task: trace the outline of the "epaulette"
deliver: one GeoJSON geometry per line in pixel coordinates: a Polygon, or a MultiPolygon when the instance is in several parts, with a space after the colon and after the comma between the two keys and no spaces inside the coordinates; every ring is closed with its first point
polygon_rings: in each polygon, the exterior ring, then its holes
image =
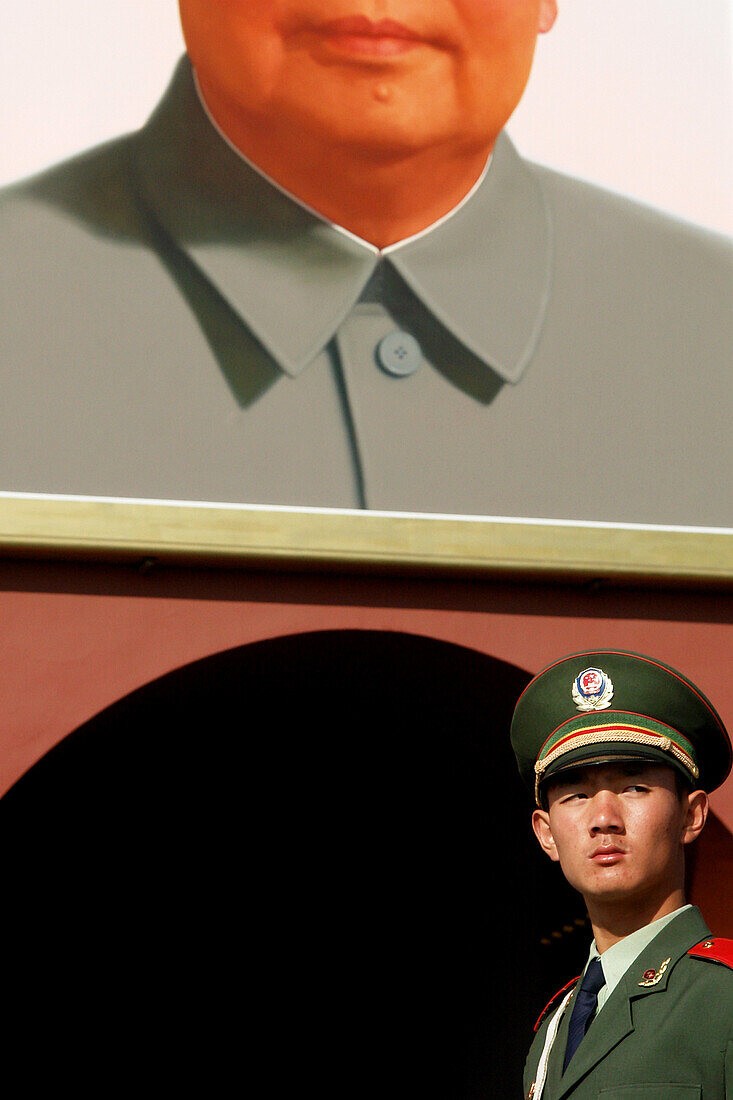
{"type": "Polygon", "coordinates": [[[580,975],[578,975],[561,988],[550,1000],[540,1014],[534,1026],[534,1032],[537,1032],[538,1029],[548,1012],[562,995],[568,991],[579,979],[580,975]]]}
{"type": "Polygon", "coordinates": [[[691,956],[710,960],[725,965],[733,970],[733,940],[716,937],[701,941],[686,953],[691,956]]]}

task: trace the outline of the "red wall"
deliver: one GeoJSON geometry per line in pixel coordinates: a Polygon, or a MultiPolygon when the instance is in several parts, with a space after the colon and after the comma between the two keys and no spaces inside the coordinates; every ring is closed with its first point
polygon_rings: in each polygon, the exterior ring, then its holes
{"type": "MultiPolygon", "coordinates": [[[[57,742],[92,715],[135,688],[179,666],[212,653],[252,641],[292,633],[325,629],[392,629],[435,637],[480,650],[535,672],[558,655],[587,648],[618,646],[649,653],[685,671],[715,703],[729,729],[733,728],[732,632],[729,598],[719,592],[626,589],[605,585],[516,584],[481,581],[303,574],[297,575],[204,569],[155,568],[144,574],[132,567],[56,563],[0,563],[0,653],[2,657],[2,747],[0,751],[0,794],[57,742]]],[[[733,828],[733,778],[710,799],[720,823],[705,842],[717,850],[716,877],[710,878],[711,860],[696,860],[694,874],[715,903],[722,881],[720,859],[730,859],[733,828]]]]}

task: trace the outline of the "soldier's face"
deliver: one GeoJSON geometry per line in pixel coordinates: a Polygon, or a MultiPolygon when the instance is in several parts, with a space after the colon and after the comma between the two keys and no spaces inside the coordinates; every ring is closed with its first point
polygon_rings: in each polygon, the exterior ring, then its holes
{"type": "Polygon", "coordinates": [[[690,795],[679,795],[671,767],[640,764],[638,768],[631,765],[596,766],[569,772],[568,778],[552,785],[548,792],[548,812],[535,811],[533,823],[538,840],[551,859],[559,862],[566,878],[588,901],[633,903],[643,909],[646,900],[660,897],[682,885],[683,847],[698,834],[691,827],[690,795]]]}
{"type": "Polygon", "coordinates": [[[366,153],[416,148],[447,141],[476,145],[492,143],[520,99],[528,77],[537,35],[553,26],[557,0],[180,0],[181,19],[188,49],[205,93],[225,111],[238,113],[245,124],[287,133],[304,142],[307,136],[359,146],[366,153]]]}

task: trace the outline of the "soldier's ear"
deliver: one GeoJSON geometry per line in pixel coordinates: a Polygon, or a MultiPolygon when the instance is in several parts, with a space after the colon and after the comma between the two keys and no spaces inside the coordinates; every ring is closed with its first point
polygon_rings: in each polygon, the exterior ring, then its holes
{"type": "Polygon", "coordinates": [[[684,796],[687,802],[682,840],[682,844],[688,844],[696,840],[704,827],[708,815],[709,801],[707,793],[702,790],[696,790],[684,796]]]}
{"type": "Polygon", "coordinates": [[[541,0],[539,18],[538,29],[539,33],[545,33],[552,29],[558,14],[557,4],[557,0],[541,0]]]}
{"type": "Polygon", "coordinates": [[[550,824],[549,815],[545,810],[537,809],[533,812],[532,819],[532,827],[539,843],[544,852],[554,861],[559,861],[557,850],[552,834],[550,824]]]}

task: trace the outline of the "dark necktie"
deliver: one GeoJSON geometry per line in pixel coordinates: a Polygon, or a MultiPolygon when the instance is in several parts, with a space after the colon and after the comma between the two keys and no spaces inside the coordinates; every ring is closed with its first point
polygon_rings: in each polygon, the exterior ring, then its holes
{"type": "Polygon", "coordinates": [[[563,1071],[565,1070],[587,1030],[597,1005],[597,996],[599,991],[605,984],[605,979],[600,960],[596,957],[591,960],[583,978],[580,989],[575,1001],[569,1025],[568,1036],[563,1071]]]}

